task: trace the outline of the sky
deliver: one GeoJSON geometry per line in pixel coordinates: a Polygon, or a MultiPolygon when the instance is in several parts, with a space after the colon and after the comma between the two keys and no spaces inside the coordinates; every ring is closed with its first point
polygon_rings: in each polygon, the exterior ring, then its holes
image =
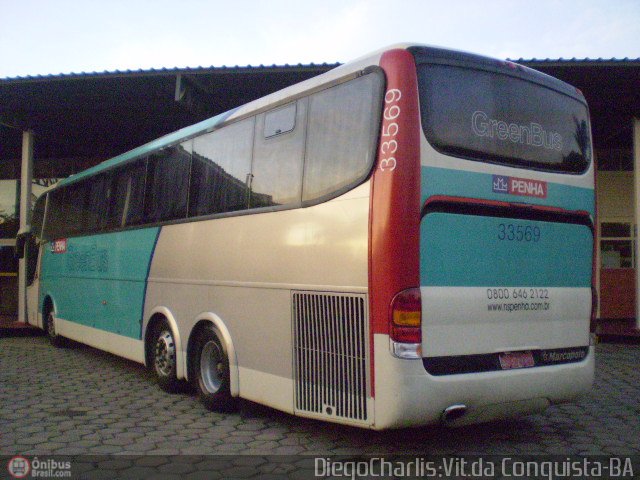
{"type": "Polygon", "coordinates": [[[0,0],[0,78],[33,75],[159,68],[344,62],[397,42],[415,42],[469,51],[499,58],[640,58],[640,0],[324,0],[320,1],[286,0],[0,0]]]}

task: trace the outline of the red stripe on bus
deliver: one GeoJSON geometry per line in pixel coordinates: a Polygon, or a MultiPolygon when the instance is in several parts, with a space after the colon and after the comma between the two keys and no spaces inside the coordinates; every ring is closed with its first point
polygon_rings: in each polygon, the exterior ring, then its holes
{"type": "Polygon", "coordinates": [[[416,67],[413,57],[408,51],[398,49],[383,53],[380,64],[386,75],[387,84],[376,167],[372,177],[372,185],[369,226],[369,280],[371,328],[370,335],[371,395],[375,393],[374,362],[374,334],[389,334],[389,309],[392,300],[397,293],[405,289],[419,286],[420,171],[420,129],[416,67]]]}

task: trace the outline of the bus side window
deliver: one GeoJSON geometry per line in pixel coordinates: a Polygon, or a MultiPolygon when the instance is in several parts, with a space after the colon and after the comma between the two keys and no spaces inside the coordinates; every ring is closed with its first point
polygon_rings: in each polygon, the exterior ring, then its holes
{"type": "Polygon", "coordinates": [[[52,191],[48,194],[49,198],[49,203],[43,236],[48,240],[53,240],[64,236],[64,219],[62,215],[64,190],[61,187],[52,191]]]}
{"type": "MultiPolygon", "coordinates": [[[[187,214],[187,203],[191,157],[191,152],[187,150],[184,143],[164,149],[150,155],[148,159],[145,191],[144,218],[145,223],[150,223],[185,218],[187,214]]],[[[126,184],[125,186],[124,196],[126,199],[126,184]]]]}
{"type": "Polygon", "coordinates": [[[36,201],[33,210],[31,222],[31,231],[34,236],[41,239],[42,234],[42,230],[44,219],[46,200],[47,194],[42,194],[36,201]]]}
{"type": "Polygon", "coordinates": [[[88,192],[89,182],[80,181],[64,188],[64,204],[62,214],[64,225],[65,234],[76,234],[83,231],[87,222],[88,192]]]}
{"type": "Polygon", "coordinates": [[[87,198],[87,190],[86,186],[82,181],[74,184],[54,190],[49,195],[50,201],[47,225],[43,236],[48,239],[62,238],[80,232],[83,228],[85,222],[87,198]]]}
{"type": "Polygon", "coordinates": [[[310,97],[308,128],[304,179],[303,184],[303,201],[312,201],[346,188],[365,178],[371,170],[375,156],[375,141],[379,127],[383,81],[380,74],[372,73],[317,93],[310,97]]]}
{"type": "Polygon", "coordinates": [[[105,196],[107,203],[108,218],[107,222],[109,228],[119,228],[128,225],[136,225],[142,222],[144,195],[144,184],[146,168],[146,159],[142,158],[137,160],[132,164],[114,171],[109,185],[109,189],[105,196]]]}
{"type": "Polygon", "coordinates": [[[107,217],[105,214],[109,207],[108,198],[108,190],[110,178],[110,174],[99,174],[88,182],[88,201],[87,212],[85,220],[85,231],[101,231],[107,224],[107,217]]]}
{"type": "Polygon", "coordinates": [[[248,208],[249,193],[248,188],[248,177],[251,167],[251,159],[253,144],[254,118],[249,118],[195,138],[193,142],[193,154],[189,198],[189,216],[193,217],[244,210],[248,208]]]}
{"type": "Polygon", "coordinates": [[[258,116],[256,122],[256,139],[253,159],[250,208],[255,208],[300,203],[302,186],[301,184],[304,152],[307,102],[306,98],[265,113],[258,116]]]}
{"type": "Polygon", "coordinates": [[[121,227],[129,225],[136,225],[141,223],[143,219],[143,214],[145,187],[146,167],[147,169],[146,159],[141,159],[128,167],[120,186],[123,197],[123,207],[118,218],[121,227]]]}

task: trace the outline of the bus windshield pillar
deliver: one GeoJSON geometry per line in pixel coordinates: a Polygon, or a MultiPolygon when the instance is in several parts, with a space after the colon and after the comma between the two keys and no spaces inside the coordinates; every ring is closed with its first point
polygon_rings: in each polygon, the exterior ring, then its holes
{"type": "MultiPolygon", "coordinates": [[[[21,180],[20,189],[20,222],[19,235],[28,232],[30,228],[31,204],[33,161],[33,150],[34,136],[32,131],[23,131],[22,148],[21,180]]],[[[18,322],[27,323],[27,297],[26,293],[27,285],[27,259],[24,255],[19,261],[18,290],[18,322]]]]}

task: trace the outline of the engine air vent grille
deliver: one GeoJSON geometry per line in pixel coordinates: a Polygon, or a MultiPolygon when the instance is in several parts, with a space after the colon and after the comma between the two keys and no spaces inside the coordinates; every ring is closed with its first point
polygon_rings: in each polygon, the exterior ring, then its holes
{"type": "Polygon", "coordinates": [[[368,328],[366,302],[366,296],[312,292],[294,292],[292,301],[293,309],[295,405],[298,411],[361,421],[367,421],[368,359],[368,328]]]}

